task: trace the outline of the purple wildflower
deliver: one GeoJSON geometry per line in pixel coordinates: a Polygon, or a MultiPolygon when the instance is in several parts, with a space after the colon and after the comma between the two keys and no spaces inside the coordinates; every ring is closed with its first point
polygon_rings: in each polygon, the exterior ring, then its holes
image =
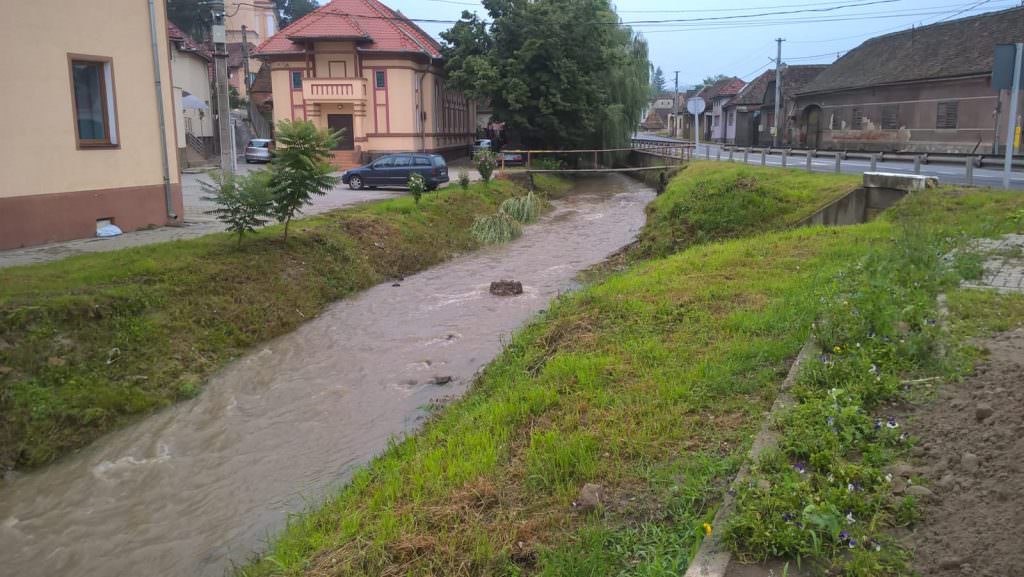
{"type": "Polygon", "coordinates": [[[801,462],[797,462],[794,466],[795,469],[801,474],[805,474],[806,472],[806,466],[801,462]]]}
{"type": "Polygon", "coordinates": [[[886,427],[890,429],[894,429],[899,427],[899,425],[897,421],[894,416],[889,416],[887,420],[886,427]]]}
{"type": "Polygon", "coordinates": [[[879,430],[881,427],[881,419],[875,419],[874,428],[874,430],[879,430]]]}
{"type": "Polygon", "coordinates": [[[850,536],[848,531],[842,530],[839,534],[839,539],[844,542],[848,540],[850,536]]]}

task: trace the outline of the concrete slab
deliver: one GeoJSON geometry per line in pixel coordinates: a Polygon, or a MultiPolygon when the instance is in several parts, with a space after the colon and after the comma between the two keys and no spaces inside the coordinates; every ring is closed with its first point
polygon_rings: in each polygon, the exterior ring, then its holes
{"type": "Polygon", "coordinates": [[[938,178],[928,176],[893,173],[881,172],[865,172],[863,175],[863,186],[866,188],[878,188],[898,190],[909,192],[934,187],[938,185],[938,178]]]}

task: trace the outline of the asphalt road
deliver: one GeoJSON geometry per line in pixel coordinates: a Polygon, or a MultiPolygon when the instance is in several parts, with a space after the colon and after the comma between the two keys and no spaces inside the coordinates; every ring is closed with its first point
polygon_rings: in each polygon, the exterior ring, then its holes
{"type": "MultiPolygon", "coordinates": [[[[949,164],[928,164],[921,166],[921,175],[937,177],[942,184],[967,184],[965,166],[949,164]]],[[[998,188],[1002,187],[1002,171],[989,168],[974,168],[974,185],[998,188]]],[[[882,172],[913,174],[913,163],[906,161],[888,161],[877,163],[875,170],[882,172]]],[[[859,159],[848,159],[841,162],[841,172],[857,174],[870,171],[870,161],[859,159]]],[[[812,172],[835,172],[835,159],[830,157],[812,159],[812,172]]],[[[695,155],[699,159],[706,159],[710,151],[710,160],[716,160],[721,147],[713,144],[709,145],[701,144],[695,155]]],[[[1011,174],[1011,188],[1024,190],[1024,172],[1017,170],[1011,174]]],[[[806,156],[790,156],[787,160],[787,166],[791,168],[806,169],[806,156]]],[[[765,164],[769,166],[782,167],[782,156],[778,153],[766,155],[765,164]]],[[[638,134],[637,137],[667,143],[677,143],[677,140],[650,134],[638,134]]],[[[761,154],[751,152],[746,163],[753,165],[761,165],[761,154]]],[[[743,163],[743,151],[734,151],[734,162],[743,163]]],[[[721,149],[721,158],[724,163],[728,158],[728,151],[721,149]]]]}

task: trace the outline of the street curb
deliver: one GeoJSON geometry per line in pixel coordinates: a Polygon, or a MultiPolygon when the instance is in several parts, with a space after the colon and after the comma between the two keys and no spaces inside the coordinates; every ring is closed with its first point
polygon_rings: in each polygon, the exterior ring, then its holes
{"type": "MultiPolygon", "coordinates": [[[[792,364],[782,385],[777,398],[772,406],[751,446],[748,457],[730,486],[735,489],[748,479],[751,466],[765,450],[773,448],[777,445],[779,436],[772,426],[773,418],[784,409],[797,403],[789,392],[795,382],[801,366],[818,351],[813,337],[809,337],[792,364]]],[[[724,577],[732,559],[732,555],[721,540],[721,529],[735,508],[735,491],[728,491],[712,523],[713,533],[704,539],[696,554],[690,563],[684,577],[724,577]]]]}

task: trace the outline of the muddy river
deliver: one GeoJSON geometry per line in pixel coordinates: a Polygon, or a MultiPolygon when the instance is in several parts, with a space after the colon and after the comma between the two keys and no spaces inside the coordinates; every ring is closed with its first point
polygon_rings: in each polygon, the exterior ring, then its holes
{"type": "Polygon", "coordinates": [[[625,177],[613,175],[579,181],[574,195],[554,203],[555,208],[515,242],[466,255],[404,280],[398,288],[386,283],[335,304],[296,331],[257,348],[219,372],[198,397],[140,421],[45,469],[0,481],[0,566],[7,575],[102,577],[125,576],[220,576],[265,548],[268,539],[283,527],[288,514],[303,510],[346,482],[353,470],[383,450],[390,438],[415,432],[431,399],[463,393],[477,371],[498,354],[508,336],[561,292],[574,288],[574,275],[633,240],[644,220],[644,207],[654,192],[625,177]],[[490,280],[522,280],[526,293],[518,297],[494,297],[487,292],[490,280]],[[431,383],[435,376],[454,378],[442,387],[431,383]]]}

